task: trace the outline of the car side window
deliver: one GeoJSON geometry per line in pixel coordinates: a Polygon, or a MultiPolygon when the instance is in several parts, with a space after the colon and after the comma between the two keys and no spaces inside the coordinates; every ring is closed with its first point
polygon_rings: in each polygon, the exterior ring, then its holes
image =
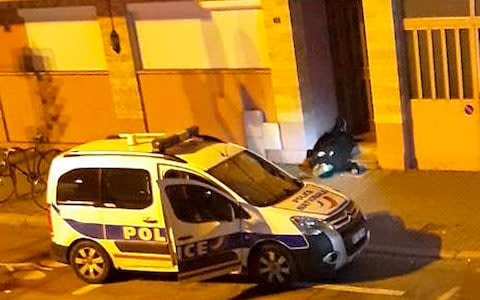
{"type": "Polygon", "coordinates": [[[216,185],[204,178],[195,174],[179,170],[171,169],[165,173],[165,174],[164,178],[177,179],[195,180],[206,184],[213,185],[216,187],[216,185]]]}
{"type": "Polygon", "coordinates": [[[167,186],[165,191],[174,211],[175,216],[181,221],[189,223],[203,223],[215,221],[224,222],[229,222],[234,220],[234,206],[232,202],[223,196],[211,189],[199,186],[186,184],[176,185],[167,186]]]}
{"type": "Polygon", "coordinates": [[[99,176],[100,170],[97,168],[85,168],[83,169],[74,169],[64,174],[59,178],[57,186],[57,198],[56,200],[57,204],[78,204],[91,205],[100,202],[100,197],[99,176]]]}
{"type": "Polygon", "coordinates": [[[152,197],[150,181],[150,177],[148,171],[139,169],[107,168],[101,170],[102,186],[102,199],[105,206],[109,206],[113,205],[115,208],[136,209],[142,209],[152,205],[152,197]]]}
{"type": "Polygon", "coordinates": [[[167,179],[182,179],[196,181],[206,184],[228,194],[223,188],[219,186],[215,183],[205,178],[195,174],[188,172],[180,170],[170,169],[165,173],[164,178],[167,179]]]}

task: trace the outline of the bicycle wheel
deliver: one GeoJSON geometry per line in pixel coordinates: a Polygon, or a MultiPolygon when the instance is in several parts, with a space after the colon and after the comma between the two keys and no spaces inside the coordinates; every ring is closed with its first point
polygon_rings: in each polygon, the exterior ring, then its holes
{"type": "Polygon", "coordinates": [[[42,177],[47,176],[52,161],[55,157],[61,153],[61,151],[57,149],[50,149],[45,152],[41,153],[40,157],[38,161],[37,170],[38,174],[42,177]]]}
{"type": "Polygon", "coordinates": [[[17,170],[28,179],[30,174],[36,173],[36,166],[38,165],[39,155],[38,151],[34,147],[24,149],[20,148],[15,148],[7,154],[7,161],[9,166],[14,166],[16,170],[17,170]]]}
{"type": "Polygon", "coordinates": [[[14,175],[8,165],[7,154],[8,156],[8,150],[4,148],[0,148],[0,157],[1,155],[0,164],[0,203],[6,202],[13,196],[16,191],[16,183],[14,175]]]}
{"type": "Polygon", "coordinates": [[[43,189],[44,184],[41,181],[41,177],[37,170],[38,162],[40,158],[38,151],[32,147],[25,149],[17,149],[8,154],[7,158],[10,166],[13,168],[13,172],[20,174],[21,176],[17,177],[18,189],[23,196],[23,191],[32,195],[40,193],[43,189]]]}
{"type": "Polygon", "coordinates": [[[40,177],[35,181],[30,183],[30,189],[31,187],[30,194],[31,200],[40,208],[46,210],[47,210],[47,206],[46,197],[45,193],[47,185],[46,181],[40,177]]]}
{"type": "Polygon", "coordinates": [[[8,174],[4,174],[6,175],[0,175],[0,203],[6,202],[7,201],[14,195],[15,191],[15,184],[12,177],[8,174]]]}

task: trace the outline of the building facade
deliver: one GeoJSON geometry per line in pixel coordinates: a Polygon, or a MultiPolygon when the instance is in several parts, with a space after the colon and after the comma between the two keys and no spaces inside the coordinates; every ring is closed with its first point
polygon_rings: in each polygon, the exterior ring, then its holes
{"type": "Polygon", "coordinates": [[[10,1],[0,0],[0,89],[1,111],[0,142],[5,145],[29,143],[37,132],[48,135],[50,142],[64,147],[121,132],[172,132],[196,123],[202,132],[245,145],[278,162],[299,163],[320,135],[331,128],[338,116],[346,118],[353,133],[371,133],[375,138],[379,167],[390,169],[418,168],[423,169],[480,170],[480,126],[478,112],[478,34],[477,0],[441,0],[432,5],[432,0],[187,0],[180,1],[95,0],[56,1],[50,0],[10,1]],[[112,29],[118,34],[118,41],[112,41],[112,29]],[[116,52],[111,43],[121,47],[116,52]],[[433,12],[428,7],[440,7],[433,12]]]}

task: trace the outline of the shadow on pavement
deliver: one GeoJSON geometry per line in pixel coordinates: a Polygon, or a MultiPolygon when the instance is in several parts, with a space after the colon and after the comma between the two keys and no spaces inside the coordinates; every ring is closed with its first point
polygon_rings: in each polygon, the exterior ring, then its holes
{"type": "MultiPolygon", "coordinates": [[[[237,300],[263,296],[307,288],[317,284],[333,283],[346,284],[353,284],[366,281],[374,281],[409,274],[424,267],[438,259],[441,247],[441,240],[439,236],[431,233],[406,228],[402,219],[387,212],[378,212],[367,215],[371,236],[369,247],[351,263],[338,271],[334,278],[324,278],[301,283],[289,290],[275,291],[264,289],[256,285],[243,291],[233,299],[237,300]],[[389,251],[382,253],[382,248],[389,251]]],[[[225,276],[214,281],[238,283],[239,277],[225,276]]],[[[249,282],[245,276],[244,282],[249,282]]]]}
{"type": "Polygon", "coordinates": [[[417,230],[406,228],[404,223],[400,217],[392,215],[388,212],[375,212],[367,215],[367,222],[371,231],[370,248],[388,249],[392,249],[395,254],[401,254],[400,252],[411,254],[415,254],[418,256],[426,256],[435,258],[439,257],[441,246],[441,238],[434,232],[425,229],[417,230]]]}
{"type": "Polygon", "coordinates": [[[237,300],[250,299],[256,297],[261,297],[263,296],[284,294],[285,298],[287,293],[292,292],[303,289],[307,287],[309,287],[302,284],[299,284],[291,288],[278,290],[274,290],[270,289],[260,286],[256,285],[250,288],[243,290],[241,293],[234,297],[230,298],[230,300],[237,300]]]}
{"type": "Polygon", "coordinates": [[[115,275],[112,279],[110,283],[120,283],[135,280],[157,281],[176,282],[177,280],[177,273],[169,273],[151,272],[129,271],[117,271],[115,275]]]}
{"type": "Polygon", "coordinates": [[[414,230],[406,228],[404,223],[401,218],[392,215],[387,212],[378,212],[367,215],[367,220],[371,233],[371,238],[368,248],[351,263],[338,272],[334,282],[351,283],[365,281],[385,279],[390,277],[399,276],[411,273],[422,268],[440,258],[441,238],[438,236],[429,232],[414,230]]]}
{"type": "MultiPolygon", "coordinates": [[[[371,240],[369,246],[354,261],[336,273],[335,278],[305,279],[308,281],[297,284],[292,289],[276,290],[267,289],[254,283],[245,275],[229,275],[209,280],[210,283],[224,283],[245,284],[252,285],[231,299],[238,300],[277,294],[287,294],[293,291],[309,288],[314,285],[329,283],[352,284],[368,281],[380,280],[408,274],[420,269],[438,259],[441,247],[441,241],[440,237],[429,232],[407,229],[402,219],[387,212],[379,212],[366,215],[371,233],[371,240]],[[389,250],[382,253],[382,249],[389,250]]],[[[116,281],[126,281],[134,279],[173,281],[177,280],[175,274],[144,273],[138,272],[122,272],[120,277],[116,281]]]]}

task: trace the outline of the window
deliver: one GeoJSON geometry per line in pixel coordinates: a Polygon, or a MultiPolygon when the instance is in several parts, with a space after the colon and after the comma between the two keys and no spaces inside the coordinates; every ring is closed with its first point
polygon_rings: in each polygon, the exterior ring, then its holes
{"type": "Polygon", "coordinates": [[[112,204],[117,208],[136,209],[142,209],[151,205],[152,201],[152,196],[150,186],[150,178],[149,174],[146,170],[134,169],[102,169],[102,193],[103,203],[112,204]]]}
{"type": "Polygon", "coordinates": [[[186,185],[177,185],[167,186],[165,190],[173,209],[174,213],[179,220],[190,223],[201,223],[215,221],[233,221],[234,215],[234,205],[226,198],[210,189],[198,186],[184,184],[186,185]]]}
{"type": "Polygon", "coordinates": [[[178,170],[172,169],[167,171],[164,177],[166,178],[175,179],[182,179],[196,181],[212,186],[217,189],[227,194],[230,194],[227,192],[221,187],[205,178],[195,174],[189,172],[178,170]]]}
{"type": "Polygon", "coordinates": [[[72,170],[60,177],[57,188],[57,204],[83,204],[87,205],[102,204],[109,207],[132,209],[142,209],[148,207],[152,202],[152,197],[150,185],[150,178],[149,174],[146,170],[134,169],[109,168],[105,169],[87,168],[72,170]],[[100,192],[100,181],[102,187],[100,192]]]}
{"type": "Polygon", "coordinates": [[[60,177],[57,188],[57,204],[65,204],[69,203],[74,204],[91,204],[98,203],[100,199],[99,188],[99,169],[91,168],[85,169],[76,169],[68,172],[60,177]]]}
{"type": "Polygon", "coordinates": [[[208,170],[207,172],[226,185],[235,192],[252,205],[261,207],[270,206],[282,201],[296,193],[303,187],[303,183],[295,179],[265,160],[246,151],[243,151],[208,170]]]}
{"type": "Polygon", "coordinates": [[[175,179],[182,179],[199,181],[199,182],[211,185],[214,185],[206,179],[198,175],[183,171],[172,169],[167,171],[164,177],[166,178],[175,179]]]}

